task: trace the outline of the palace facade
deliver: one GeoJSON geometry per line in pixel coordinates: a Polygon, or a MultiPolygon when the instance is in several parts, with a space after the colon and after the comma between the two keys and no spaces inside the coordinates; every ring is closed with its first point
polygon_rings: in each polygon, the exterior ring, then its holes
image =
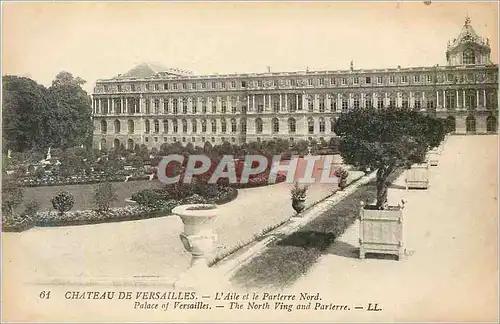
{"type": "Polygon", "coordinates": [[[145,144],[150,148],[173,142],[190,143],[196,146],[203,146],[206,141],[216,144],[226,141],[237,143],[266,140],[274,138],[287,138],[293,141],[334,137],[333,126],[337,118],[343,113],[352,109],[372,106],[379,107],[400,107],[419,110],[426,113],[451,119],[455,124],[455,134],[497,133],[498,107],[498,65],[491,62],[489,40],[477,36],[470,23],[467,17],[458,38],[448,43],[446,54],[448,64],[444,66],[415,67],[365,70],[354,69],[352,61],[349,71],[302,71],[298,72],[210,75],[195,75],[191,72],[177,69],[167,69],[154,64],[142,64],[122,75],[109,79],[97,80],[93,95],[94,146],[99,148],[112,147],[123,144],[126,148],[132,148],[137,144],[145,144]]]}

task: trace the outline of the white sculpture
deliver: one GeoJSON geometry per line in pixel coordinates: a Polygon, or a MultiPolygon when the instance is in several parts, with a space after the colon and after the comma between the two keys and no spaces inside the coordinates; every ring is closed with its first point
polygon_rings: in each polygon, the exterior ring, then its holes
{"type": "Polygon", "coordinates": [[[50,160],[51,159],[51,155],[50,150],[51,152],[51,147],[49,147],[47,153],[46,160],[50,160]]]}
{"type": "Polygon", "coordinates": [[[11,157],[11,154],[12,152],[9,148],[7,156],[10,160],[11,157]]]}
{"type": "Polygon", "coordinates": [[[125,182],[127,182],[132,176],[133,175],[130,175],[126,176],[124,183],[125,182]]]}

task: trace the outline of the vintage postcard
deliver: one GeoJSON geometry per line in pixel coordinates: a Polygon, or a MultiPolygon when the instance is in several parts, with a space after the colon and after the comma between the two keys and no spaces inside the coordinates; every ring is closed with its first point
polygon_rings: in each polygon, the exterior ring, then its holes
{"type": "Polygon", "coordinates": [[[93,2],[2,2],[2,283],[1,308],[2,322],[459,322],[498,322],[498,2],[413,1],[409,2],[93,2]]]}

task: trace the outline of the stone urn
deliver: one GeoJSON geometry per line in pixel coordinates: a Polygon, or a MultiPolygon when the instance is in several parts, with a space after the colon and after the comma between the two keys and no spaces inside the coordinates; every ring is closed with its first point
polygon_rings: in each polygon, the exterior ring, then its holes
{"type": "Polygon", "coordinates": [[[176,283],[176,286],[180,286],[186,288],[195,288],[214,281],[206,277],[214,275],[208,265],[207,257],[213,252],[216,239],[216,235],[214,232],[214,225],[217,215],[217,205],[209,204],[189,204],[179,206],[173,209],[172,213],[180,217],[184,225],[184,230],[180,235],[180,239],[184,247],[192,256],[190,266],[181,276],[176,283]]]}
{"type": "Polygon", "coordinates": [[[302,212],[305,208],[306,207],[305,203],[306,199],[305,198],[301,199],[297,198],[293,198],[292,201],[292,207],[298,214],[302,212]]]}

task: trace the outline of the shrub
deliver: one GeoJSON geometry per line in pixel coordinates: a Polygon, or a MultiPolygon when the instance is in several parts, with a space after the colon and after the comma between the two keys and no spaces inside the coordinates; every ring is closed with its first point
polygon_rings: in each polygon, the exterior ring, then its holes
{"type": "Polygon", "coordinates": [[[346,186],[347,182],[347,178],[349,173],[346,169],[342,168],[339,168],[335,170],[334,174],[339,180],[339,181],[338,185],[340,189],[342,189],[346,186]]]}
{"type": "Polygon", "coordinates": [[[61,191],[53,197],[51,201],[53,206],[59,213],[61,215],[70,210],[73,206],[75,201],[74,196],[70,193],[65,191],[61,191]]]}
{"type": "Polygon", "coordinates": [[[116,190],[115,189],[110,182],[105,182],[99,184],[95,190],[94,195],[94,202],[96,206],[98,211],[108,211],[110,207],[111,203],[117,200],[116,190]]]}
{"type": "Polygon", "coordinates": [[[4,178],[2,182],[2,214],[4,215],[8,214],[12,214],[14,209],[22,203],[23,195],[23,191],[15,178],[7,178],[4,174],[4,178]]]}
{"type": "Polygon", "coordinates": [[[294,186],[291,190],[292,201],[293,200],[301,200],[306,198],[306,193],[308,189],[308,187],[306,186],[300,187],[298,183],[299,182],[295,182],[294,186]]]}
{"type": "Polygon", "coordinates": [[[33,200],[26,204],[23,212],[22,215],[26,216],[32,219],[32,220],[35,219],[36,215],[40,208],[40,206],[39,202],[33,200]]]}

